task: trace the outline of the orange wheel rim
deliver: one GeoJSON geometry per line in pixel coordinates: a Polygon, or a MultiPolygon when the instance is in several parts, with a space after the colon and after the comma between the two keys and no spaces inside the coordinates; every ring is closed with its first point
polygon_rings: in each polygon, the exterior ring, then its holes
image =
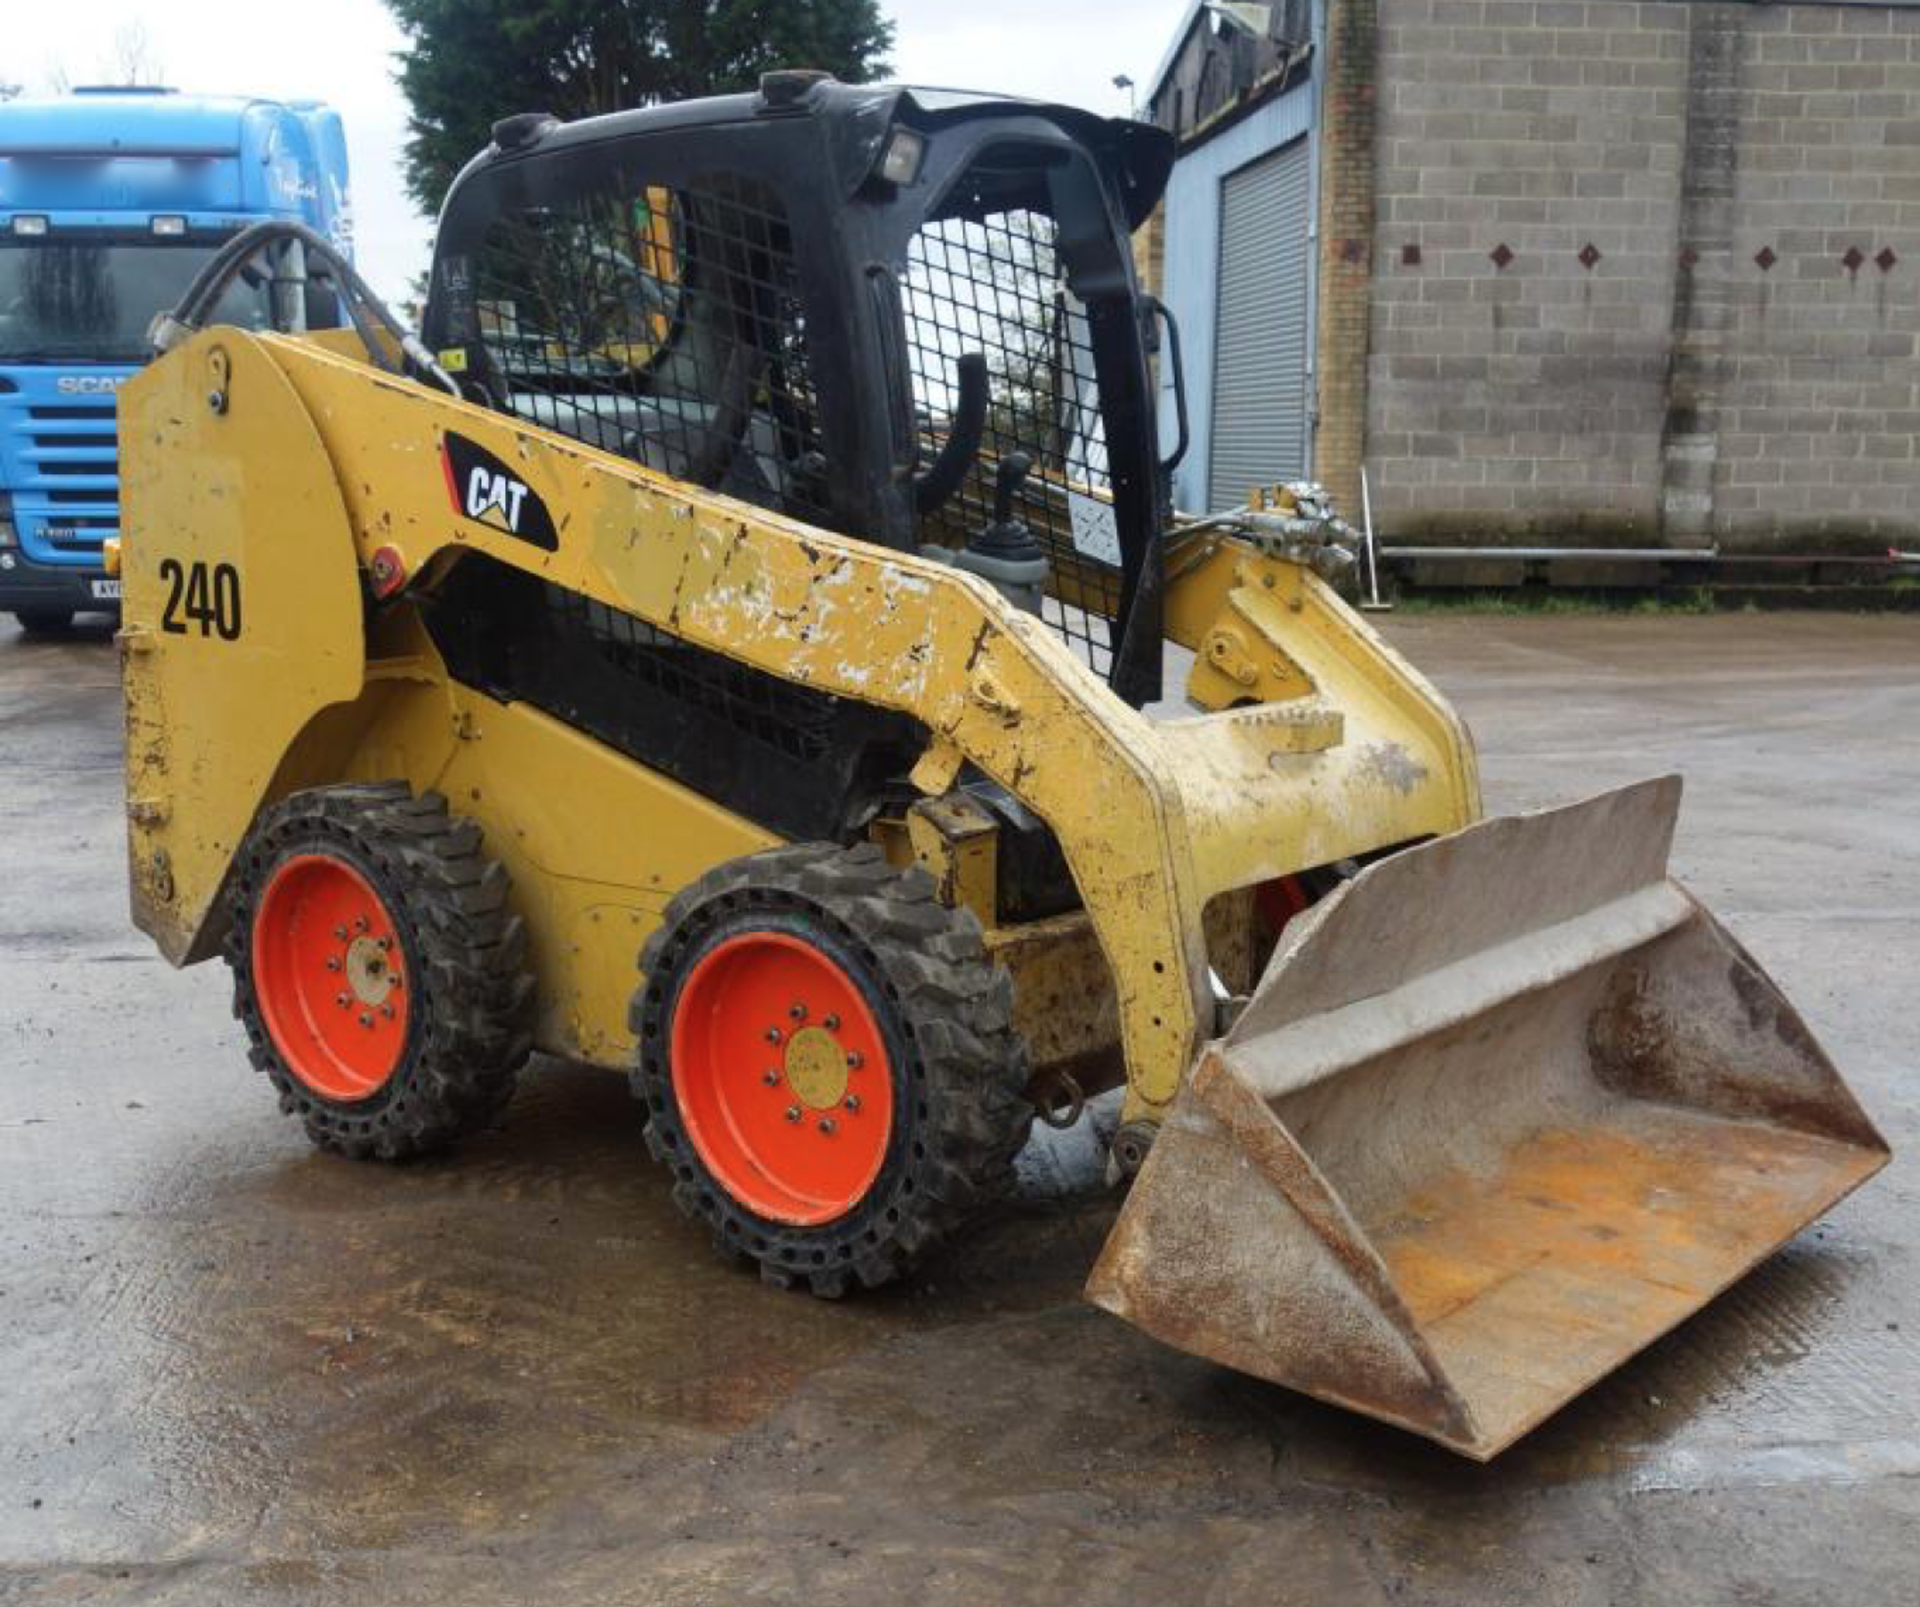
{"type": "Polygon", "coordinates": [[[767,1220],[795,1226],[816,1226],[846,1215],[867,1195],[885,1162],[893,1125],[892,1068],[878,1023],[855,979],[821,950],[796,937],[765,930],[728,938],[701,958],[680,989],[672,1021],[670,1059],[673,1092],[689,1141],[718,1184],[740,1205],[767,1220]]]}
{"type": "Polygon", "coordinates": [[[361,874],[343,861],[320,853],[286,859],[273,873],[254,917],[251,970],[266,1030],[287,1069],[310,1091],[334,1102],[365,1100],[385,1086],[399,1064],[406,1044],[410,993],[395,925],[383,901],[361,874]]]}

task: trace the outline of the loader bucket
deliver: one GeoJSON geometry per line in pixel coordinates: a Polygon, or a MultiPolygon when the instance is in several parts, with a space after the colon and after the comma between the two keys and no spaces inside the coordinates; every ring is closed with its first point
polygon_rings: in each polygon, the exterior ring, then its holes
{"type": "Polygon", "coordinates": [[[1539,814],[1491,820],[1376,863],[1289,927],[1253,999],[1224,1038],[1207,1046],[1160,1132],[1088,1283],[1089,1298],[1170,1344],[1415,1431],[1484,1461],[1712,1298],[1884,1165],[1889,1150],[1797,1015],[1762,969],[1665,871],[1681,788],[1668,777],[1539,814]]]}

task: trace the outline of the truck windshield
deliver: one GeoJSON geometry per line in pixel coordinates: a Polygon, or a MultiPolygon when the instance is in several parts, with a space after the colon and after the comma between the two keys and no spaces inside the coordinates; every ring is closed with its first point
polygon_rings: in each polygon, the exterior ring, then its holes
{"type": "MultiPolygon", "coordinates": [[[[204,239],[157,243],[150,237],[81,240],[56,236],[0,241],[0,362],[45,359],[140,362],[148,355],[147,328],[155,314],[176,304],[197,270],[216,251],[218,242],[204,239]]],[[[243,279],[234,282],[211,321],[253,329],[269,326],[269,306],[266,286],[249,287],[243,279]]]]}

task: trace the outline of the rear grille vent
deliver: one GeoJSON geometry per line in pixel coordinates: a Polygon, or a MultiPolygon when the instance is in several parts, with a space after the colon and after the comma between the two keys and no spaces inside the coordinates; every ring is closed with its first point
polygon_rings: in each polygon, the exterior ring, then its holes
{"type": "Polygon", "coordinates": [[[427,607],[426,622],[454,677],[497,698],[526,702],[792,840],[842,839],[868,818],[876,798],[900,785],[926,742],[925,732],[909,719],[779,678],[669,634],[638,618],[478,555],[463,557],[427,607]]]}

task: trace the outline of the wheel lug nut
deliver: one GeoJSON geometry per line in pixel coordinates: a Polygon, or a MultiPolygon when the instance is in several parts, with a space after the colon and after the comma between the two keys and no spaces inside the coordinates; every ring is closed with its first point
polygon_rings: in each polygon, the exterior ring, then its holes
{"type": "Polygon", "coordinates": [[[836,1131],[837,1125],[834,1119],[830,1117],[822,1117],[818,1123],[818,1129],[823,1135],[830,1136],[836,1131]]]}
{"type": "Polygon", "coordinates": [[[359,1018],[360,1023],[364,1028],[371,1029],[374,1024],[372,1013],[362,1012],[359,1018]]]}
{"type": "Polygon", "coordinates": [[[786,1120],[791,1123],[799,1123],[802,1113],[799,1105],[790,1105],[785,1112],[786,1120]]]}
{"type": "Polygon", "coordinates": [[[800,1021],[805,1019],[808,1013],[807,1007],[803,1002],[795,1001],[789,1008],[788,1014],[793,1021],[800,1021]]]}
{"type": "Polygon", "coordinates": [[[345,941],[349,934],[346,926],[342,925],[336,925],[333,930],[334,936],[339,940],[345,941]]]}
{"type": "Polygon", "coordinates": [[[768,1068],[762,1072],[762,1082],[769,1087],[777,1086],[782,1078],[780,1072],[774,1068],[768,1068]]]}
{"type": "Polygon", "coordinates": [[[863,1055],[856,1050],[846,1052],[846,1064],[851,1069],[860,1069],[864,1063],[863,1055]]]}
{"type": "Polygon", "coordinates": [[[355,917],[354,928],[361,933],[366,933],[369,928],[369,920],[363,915],[355,917]]]}
{"type": "Polygon", "coordinates": [[[395,1014],[394,1008],[389,1004],[381,1006],[381,1015],[388,1020],[394,1019],[395,1014]]]}
{"type": "Polygon", "coordinates": [[[341,962],[338,957],[330,956],[325,960],[325,968],[331,972],[338,972],[341,968],[341,962]]]}
{"type": "Polygon", "coordinates": [[[769,1044],[778,1045],[784,1040],[780,1029],[775,1025],[766,1030],[765,1038],[769,1044]]]}
{"type": "Polygon", "coordinates": [[[850,1094],[844,1099],[844,1108],[850,1113],[857,1113],[860,1108],[860,1101],[859,1096],[850,1094]]]}
{"type": "Polygon", "coordinates": [[[344,1008],[348,1007],[351,1001],[349,993],[343,991],[336,994],[336,1002],[339,1007],[344,1008]]]}
{"type": "Polygon", "coordinates": [[[823,1020],[823,1026],[829,1031],[837,1031],[841,1024],[840,1018],[837,1014],[829,1013],[823,1020]]]}

